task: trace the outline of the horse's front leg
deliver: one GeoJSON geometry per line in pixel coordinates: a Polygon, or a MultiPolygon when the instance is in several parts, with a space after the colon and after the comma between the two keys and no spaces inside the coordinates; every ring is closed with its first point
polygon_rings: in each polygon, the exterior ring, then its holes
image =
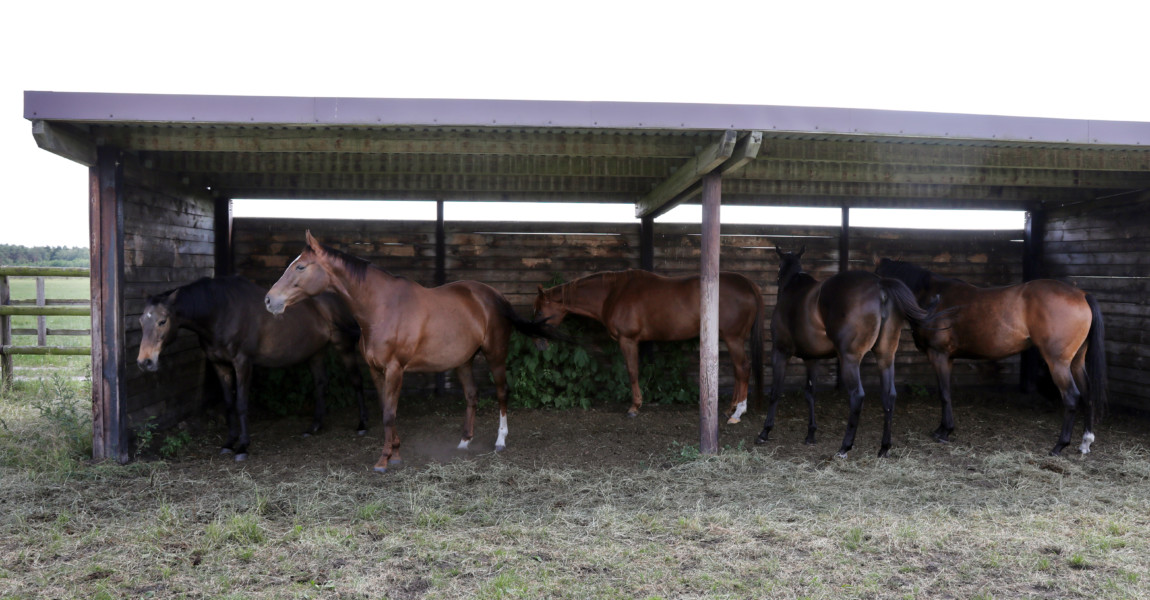
{"type": "Polygon", "coordinates": [[[619,342],[620,347],[628,373],[632,395],[632,404],[627,414],[628,417],[636,417],[642,404],[642,394],[639,382],[639,363],[638,340],[620,337],[619,342]]]}
{"type": "Polygon", "coordinates": [[[954,431],[954,425],[950,384],[953,359],[946,353],[930,348],[927,353],[935,372],[939,390],[942,412],[940,426],[933,432],[933,436],[939,443],[945,443],[949,441],[949,435],[954,431]]]}
{"type": "Polygon", "coordinates": [[[305,437],[318,432],[322,427],[326,411],[326,391],[328,380],[324,360],[324,351],[320,351],[309,359],[309,367],[313,377],[314,386],[313,421],[303,433],[305,437]]]}
{"type": "Polygon", "coordinates": [[[238,356],[233,361],[236,377],[236,410],[239,427],[239,436],[235,446],[235,458],[237,462],[244,461],[248,456],[247,450],[250,440],[248,425],[248,411],[251,385],[252,365],[245,356],[238,356]]]}
{"type": "Polygon", "coordinates": [[[373,469],[380,473],[386,473],[390,466],[398,466],[403,463],[399,453],[400,440],[396,428],[397,405],[403,378],[403,368],[397,361],[390,361],[384,369],[372,368],[371,372],[380,398],[384,435],[384,442],[380,457],[373,469]]]}
{"type": "Polygon", "coordinates": [[[756,444],[765,444],[769,439],[769,433],[774,428],[777,405],[782,394],[786,365],[789,356],[782,352],[777,346],[772,349],[772,382],[769,406],[762,430],[755,440],[756,444]]]}
{"type": "Polygon", "coordinates": [[[815,359],[805,359],[804,362],[806,377],[806,381],[804,387],[804,395],[808,405],[808,431],[804,443],[808,445],[814,445],[816,442],[816,433],[817,427],[815,413],[815,383],[817,364],[815,359]]]}
{"type": "Polygon", "coordinates": [[[467,449],[474,435],[474,426],[477,408],[477,387],[474,380],[472,360],[468,360],[454,369],[464,392],[466,405],[461,438],[458,449],[463,450],[467,449]]]}
{"type": "Polygon", "coordinates": [[[237,425],[235,415],[235,382],[234,371],[230,363],[223,363],[211,362],[212,366],[215,370],[222,389],[226,424],[228,431],[228,436],[221,448],[220,454],[230,454],[234,452],[233,447],[238,437],[237,425]]]}

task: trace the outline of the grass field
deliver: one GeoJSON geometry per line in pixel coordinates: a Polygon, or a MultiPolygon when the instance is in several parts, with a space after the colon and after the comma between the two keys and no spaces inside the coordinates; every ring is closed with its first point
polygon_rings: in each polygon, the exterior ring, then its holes
{"type": "MultiPolygon", "coordinates": [[[[90,358],[86,356],[53,356],[17,355],[12,358],[19,378],[34,379],[56,373],[69,377],[78,377],[90,372],[90,358]]],[[[87,299],[90,295],[90,284],[88,278],[71,277],[67,278],[45,278],[45,296],[49,299],[87,299]]],[[[35,278],[23,277],[9,277],[11,299],[36,299],[35,278]]],[[[47,316],[47,327],[62,329],[90,329],[90,317],[82,316],[47,316]]],[[[86,346],[91,343],[88,336],[48,336],[48,345],[63,346],[86,346]]],[[[12,320],[12,329],[36,327],[36,316],[14,316],[12,320]]],[[[13,336],[13,345],[36,345],[36,336],[13,336]]]]}
{"type": "MultiPolygon", "coordinates": [[[[503,454],[479,453],[413,466],[381,476],[368,472],[379,442],[377,426],[364,439],[339,428],[303,442],[300,423],[258,423],[253,434],[260,452],[241,465],[214,455],[218,426],[187,436],[172,461],[141,461],[123,466],[87,462],[86,392],[56,378],[0,396],[0,598],[776,598],[1150,598],[1150,462],[1144,430],[1126,431],[1119,422],[1101,430],[1094,454],[1045,457],[1058,414],[986,406],[984,422],[962,412],[963,437],[947,446],[927,440],[926,429],[937,417],[935,404],[905,402],[895,422],[902,424],[891,459],[875,459],[869,438],[849,460],[828,460],[842,426],[814,449],[799,444],[806,416],[797,401],[780,421],[783,440],[762,448],[733,443],[718,457],[698,456],[690,407],[651,408],[637,419],[577,411],[521,411],[514,416],[511,448],[503,454]],[[649,450],[605,467],[595,456],[655,428],[684,432],[670,442],[648,442],[649,450]],[[545,455],[547,432],[578,427],[583,441],[545,455]]],[[[459,411],[450,406],[404,417],[406,440],[418,443],[416,420],[454,435],[459,411]]],[[[744,442],[756,431],[750,423],[723,430],[744,442]]],[[[823,399],[828,423],[842,412],[841,403],[823,399]]],[[[348,414],[332,416],[332,423],[353,422],[348,414]]]]}

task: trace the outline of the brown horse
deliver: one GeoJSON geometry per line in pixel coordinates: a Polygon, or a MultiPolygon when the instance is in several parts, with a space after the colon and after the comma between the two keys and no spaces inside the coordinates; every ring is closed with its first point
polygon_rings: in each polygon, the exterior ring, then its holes
{"type": "Polygon", "coordinates": [[[843,383],[851,396],[846,433],[837,456],[844,459],[853,445],[864,396],[859,366],[865,353],[873,350],[880,371],[881,397],[884,413],[884,427],[879,457],[885,457],[891,445],[891,425],[896,396],[894,381],[894,361],[904,320],[916,324],[930,323],[934,315],[918,306],[912,293],[901,281],[881,278],[865,271],[845,271],[820,282],[802,271],[800,262],[805,246],[796,254],[775,249],[781,259],[776,308],[771,320],[773,381],[770,405],[763,429],[756,440],[757,444],[765,443],[774,424],[776,407],[781,394],[787,361],[792,355],[803,359],[807,368],[807,383],[804,390],[808,402],[809,422],[806,443],[814,444],[816,426],[814,414],[813,376],[814,360],[838,356],[843,383]]]}
{"type": "Polygon", "coordinates": [[[936,372],[942,404],[942,421],[934,436],[945,443],[954,428],[950,386],[950,375],[954,358],[1001,359],[1035,346],[1048,366],[1053,379],[1060,391],[1064,410],[1062,431],[1051,453],[1056,456],[1070,443],[1078,401],[1085,402],[1085,428],[1079,451],[1088,454],[1095,437],[1093,429],[1096,408],[1104,406],[1107,400],[1107,377],[1102,314],[1093,296],[1063,282],[1041,279],[1004,287],[980,288],[956,279],[940,277],[912,264],[883,258],[876,271],[881,275],[902,280],[922,299],[939,296],[941,309],[951,309],[951,313],[939,319],[939,328],[913,328],[916,346],[927,354],[936,372]]]}
{"type": "Polygon", "coordinates": [[[506,359],[512,327],[533,337],[547,337],[549,330],[544,324],[520,319],[503,296],[488,285],[473,281],[460,281],[429,289],[405,278],[393,276],[363,260],[320,244],[308,231],[306,235],[307,247],[289,266],[264,299],[268,311],[278,315],[293,304],[329,289],[346,301],[363,332],[362,349],[381,400],[384,429],[384,447],[374,470],[383,473],[391,465],[402,464],[399,452],[400,440],[395,427],[397,405],[404,372],[437,372],[454,369],[462,385],[467,405],[459,449],[466,449],[473,437],[478,395],[471,367],[474,356],[482,350],[490,367],[500,409],[500,421],[495,450],[504,450],[507,432],[506,359]]]}
{"type": "MultiPolygon", "coordinates": [[[[640,270],[593,273],[569,283],[545,289],[540,285],[534,306],[536,318],[557,326],[569,312],[592,318],[604,324],[611,337],[618,341],[627,367],[633,400],[627,416],[636,417],[643,401],[639,383],[639,341],[676,341],[699,337],[700,280],[698,276],[666,277],[640,270]]],[[[729,272],[721,272],[719,287],[719,336],[727,346],[734,368],[736,382],[731,404],[728,410],[729,423],[737,423],[745,411],[748,388],[748,373],[753,366],[759,399],[762,394],[762,329],[763,300],[758,286],[744,276],[729,272]],[[752,360],[747,361],[744,346],[749,333],[751,337],[752,360]]]]}
{"type": "Polygon", "coordinates": [[[156,372],[159,367],[159,356],[164,346],[174,340],[180,327],[197,333],[202,348],[220,380],[225,400],[229,434],[221,453],[235,452],[236,461],[246,460],[249,441],[247,415],[253,366],[284,367],[309,361],[315,384],[314,420],[304,435],[319,431],[325,412],[324,394],[327,382],[323,351],[329,343],[339,350],[356,393],[360,414],[359,433],[365,432],[367,418],[362,389],[363,383],[356,359],[356,345],[359,339],[359,329],[348,310],[335,296],[328,294],[299,305],[279,318],[269,315],[263,306],[264,290],[241,276],[206,278],[151,297],[147,302],[140,318],[142,337],[137,364],[143,371],[156,372]]]}

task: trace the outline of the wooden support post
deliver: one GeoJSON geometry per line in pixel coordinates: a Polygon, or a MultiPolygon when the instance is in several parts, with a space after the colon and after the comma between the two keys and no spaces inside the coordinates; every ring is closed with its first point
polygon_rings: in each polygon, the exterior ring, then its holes
{"type": "MultiPolygon", "coordinates": [[[[1023,252],[1022,265],[1024,282],[1034,280],[1042,277],[1042,270],[1043,239],[1045,234],[1046,218],[1045,210],[1036,209],[1027,212],[1024,229],[1023,252]]],[[[1020,391],[1025,394],[1030,394],[1036,392],[1041,358],[1037,349],[1032,347],[1022,353],[1020,361],[1020,391]]]]}
{"type": "Polygon", "coordinates": [[[123,293],[124,270],[123,209],[123,169],[118,148],[99,147],[96,166],[90,169],[90,204],[91,306],[93,423],[93,457],[97,459],[114,459],[122,463],[129,461],[123,402],[124,394],[124,358],[123,293]]]}
{"type": "MultiPolygon", "coordinates": [[[[841,224],[839,240],[839,273],[849,271],[849,235],[850,231],[849,226],[849,208],[844,205],[841,209],[841,224]]],[[[836,366],[836,388],[841,390],[843,386],[842,371],[841,367],[836,366]]]]}
{"type": "Polygon", "coordinates": [[[653,271],[654,221],[654,216],[645,216],[640,219],[640,260],[639,268],[648,271],[653,271]]]}
{"type": "Polygon", "coordinates": [[[702,179],[702,204],[700,286],[700,373],[699,377],[700,397],[700,453],[707,455],[718,454],[718,402],[719,314],[720,222],[721,176],[717,173],[709,173],[702,179]]]}
{"type": "MultiPolygon", "coordinates": [[[[0,381],[0,389],[11,384],[13,380],[13,364],[12,355],[0,350],[0,381]]],[[[6,314],[0,314],[0,348],[12,345],[11,318],[6,314]]],[[[0,275],[0,306],[7,306],[10,302],[9,279],[7,275],[0,275]]]]}
{"type": "MultiPolygon", "coordinates": [[[[444,224],[444,200],[436,200],[437,217],[435,233],[435,285],[440,286],[446,283],[445,229],[444,224]]],[[[446,372],[438,372],[435,377],[435,395],[438,397],[444,395],[446,388],[446,372]]]]}
{"type": "Polygon", "coordinates": [[[232,244],[232,203],[230,198],[217,197],[214,201],[215,276],[220,277],[234,274],[234,260],[232,244]]]}

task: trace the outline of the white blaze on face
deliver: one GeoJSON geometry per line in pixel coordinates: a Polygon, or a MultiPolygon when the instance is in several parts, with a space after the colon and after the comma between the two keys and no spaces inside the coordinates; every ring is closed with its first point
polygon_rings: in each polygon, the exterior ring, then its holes
{"type": "Polygon", "coordinates": [[[1086,432],[1083,436],[1081,445],[1080,446],[1080,450],[1082,454],[1087,454],[1091,452],[1090,448],[1091,444],[1095,441],[1095,435],[1091,432],[1086,432]]]}
{"type": "Polygon", "coordinates": [[[508,432],[507,418],[506,415],[500,415],[500,422],[498,431],[498,435],[495,447],[498,452],[505,448],[505,439],[508,432]]]}

